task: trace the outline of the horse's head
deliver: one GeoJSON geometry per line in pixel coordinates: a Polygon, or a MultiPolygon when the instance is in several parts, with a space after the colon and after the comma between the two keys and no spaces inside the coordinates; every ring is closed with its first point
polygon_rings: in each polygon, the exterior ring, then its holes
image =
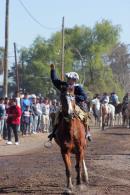
{"type": "Polygon", "coordinates": [[[69,86],[65,86],[67,87],[63,89],[65,90],[61,93],[61,97],[60,100],[61,98],[62,112],[65,117],[66,116],[72,116],[74,114],[75,106],[75,99],[74,90],[74,86],[68,85],[69,86]]]}
{"type": "Polygon", "coordinates": [[[108,113],[108,108],[107,104],[102,104],[101,106],[101,110],[103,115],[107,115],[108,113]]]}

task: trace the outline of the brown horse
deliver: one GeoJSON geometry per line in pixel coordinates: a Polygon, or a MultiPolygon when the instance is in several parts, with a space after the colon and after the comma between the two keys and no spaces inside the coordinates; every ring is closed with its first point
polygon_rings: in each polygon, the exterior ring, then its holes
{"type": "Polygon", "coordinates": [[[101,104],[100,110],[101,114],[102,128],[103,131],[106,125],[107,127],[108,125],[108,110],[105,104],[101,104]]]}
{"type": "Polygon", "coordinates": [[[65,91],[61,93],[61,99],[62,111],[59,117],[60,118],[55,138],[56,143],[60,146],[62,156],[65,164],[67,181],[67,186],[68,194],[72,192],[73,188],[71,177],[71,153],[75,154],[76,158],[76,164],[75,168],[77,173],[76,182],[77,180],[77,185],[79,185],[83,182],[87,183],[88,181],[88,174],[86,164],[85,166],[84,152],[86,145],[87,139],[86,141],[85,134],[85,129],[83,124],[79,118],[75,113],[75,104],[74,87],[66,87],[65,91]]]}

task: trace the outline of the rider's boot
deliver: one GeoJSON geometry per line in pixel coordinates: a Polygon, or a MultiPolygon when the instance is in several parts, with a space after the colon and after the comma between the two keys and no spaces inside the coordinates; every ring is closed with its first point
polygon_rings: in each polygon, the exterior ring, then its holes
{"type": "Polygon", "coordinates": [[[89,131],[86,135],[86,138],[89,139],[87,140],[91,142],[92,141],[92,137],[89,131]]]}
{"type": "Polygon", "coordinates": [[[90,126],[88,124],[88,118],[91,119],[91,117],[89,113],[86,113],[86,115],[84,119],[84,123],[86,135],[85,136],[87,140],[88,138],[88,141],[92,141],[92,137],[90,131],[90,126]]]}
{"type": "Polygon", "coordinates": [[[55,137],[55,133],[57,129],[57,124],[56,124],[53,129],[51,134],[48,135],[49,141],[53,141],[51,140],[55,137]]]}
{"type": "Polygon", "coordinates": [[[89,139],[87,140],[91,142],[92,141],[92,137],[90,132],[90,128],[91,127],[87,126],[86,133],[86,138],[89,139]]]}

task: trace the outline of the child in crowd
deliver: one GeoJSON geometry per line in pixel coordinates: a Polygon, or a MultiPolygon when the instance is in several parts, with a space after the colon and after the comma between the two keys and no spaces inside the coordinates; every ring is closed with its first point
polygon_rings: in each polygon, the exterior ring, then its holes
{"type": "Polygon", "coordinates": [[[32,113],[30,109],[30,106],[26,106],[25,110],[23,111],[22,116],[23,130],[22,134],[25,135],[32,133],[30,131],[30,127],[31,117],[32,113]]]}

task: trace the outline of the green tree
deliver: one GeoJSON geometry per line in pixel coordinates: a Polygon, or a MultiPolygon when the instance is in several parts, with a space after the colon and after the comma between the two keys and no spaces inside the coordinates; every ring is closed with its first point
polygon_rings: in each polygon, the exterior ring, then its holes
{"type": "MultiPolygon", "coordinates": [[[[80,76],[80,83],[84,85],[85,88],[93,93],[107,91],[111,91],[117,88],[122,90],[120,85],[118,83],[113,74],[111,67],[106,64],[103,59],[103,55],[108,55],[113,47],[119,42],[120,28],[119,26],[114,26],[110,21],[104,20],[98,24],[97,22],[93,28],[82,26],[76,26],[73,28],[69,28],[65,29],[65,72],[70,71],[77,71],[80,76]]],[[[60,77],[61,67],[61,32],[56,32],[50,39],[46,40],[41,37],[37,37],[33,43],[30,48],[22,48],[20,52],[20,69],[22,81],[22,88],[26,88],[29,92],[38,93],[42,93],[43,95],[47,95],[51,93],[53,87],[50,80],[49,65],[52,63],[56,64],[58,76],[60,77]]]]}

